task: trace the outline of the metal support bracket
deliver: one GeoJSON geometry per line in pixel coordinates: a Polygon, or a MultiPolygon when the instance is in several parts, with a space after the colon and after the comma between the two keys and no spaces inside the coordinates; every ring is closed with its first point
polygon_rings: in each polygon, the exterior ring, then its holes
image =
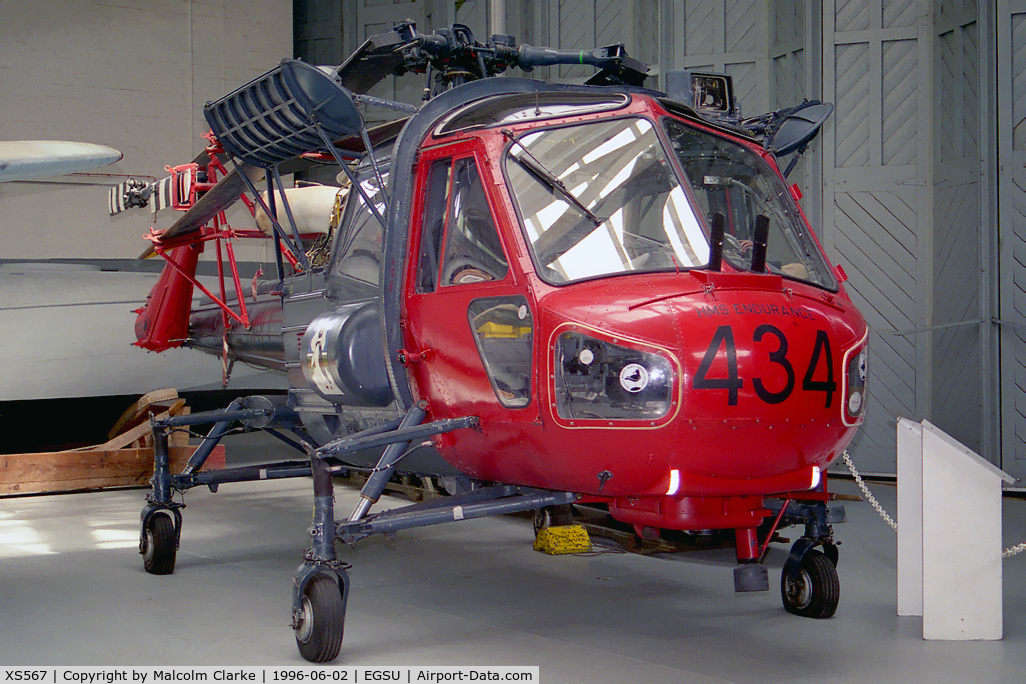
{"type": "Polygon", "coordinates": [[[578,495],[570,492],[556,492],[511,486],[500,486],[476,490],[465,494],[403,507],[360,519],[339,524],[336,528],[337,537],[344,542],[350,544],[374,534],[386,534],[406,529],[537,509],[546,506],[570,504],[578,499],[578,495]]]}
{"type": "Polygon", "coordinates": [[[419,441],[431,436],[465,428],[476,428],[480,420],[474,416],[460,418],[441,420],[421,425],[404,426],[387,432],[377,432],[365,431],[333,441],[317,449],[318,457],[332,457],[371,448],[403,442],[419,441]]]}
{"type": "Polygon", "coordinates": [[[206,472],[198,472],[233,423],[239,422],[245,430],[263,429],[298,450],[305,451],[303,445],[274,430],[271,425],[292,427],[301,420],[291,408],[262,396],[251,396],[234,400],[226,409],[171,417],[153,421],[154,443],[166,447],[168,429],[213,423],[211,429],[193,453],[181,474],[172,474],[166,466],[161,465],[159,449],[155,449],[154,490],[156,503],[170,503],[171,489],[181,491],[197,486],[205,485],[216,491],[218,485],[223,483],[305,476],[310,474],[309,463],[285,462],[260,466],[251,466],[206,472]]]}

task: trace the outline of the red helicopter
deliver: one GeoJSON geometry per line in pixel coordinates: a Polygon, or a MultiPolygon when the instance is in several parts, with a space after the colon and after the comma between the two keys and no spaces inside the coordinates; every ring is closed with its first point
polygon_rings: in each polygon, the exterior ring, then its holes
{"type": "Polygon", "coordinates": [[[648,540],[668,531],[733,530],[737,546],[736,591],[769,589],[763,558],[778,526],[805,524],[782,571],[781,596],[788,612],[829,618],[838,606],[837,552],[830,523],[843,520],[825,487],[825,470],[849,443],[864,415],[868,326],[843,289],[844,271],[830,266],[776,160],[802,152],[833,109],[817,102],[747,120],[740,119],[726,75],[669,73],[669,95],[642,87],[647,69],[616,46],[581,53],[519,45],[508,35],[479,44],[462,25],[424,35],[409,21],[370,39],[339,68],[317,68],[292,59],[204,109],[212,132],[206,153],[158,186],[129,185],[111,191],[111,212],[149,200],[188,210],[170,229],[149,238],[168,265],[138,316],[138,345],[154,351],[185,345],[242,361],[288,373],[289,397],[248,397],[218,411],[157,421],[154,487],[142,516],[141,553],[151,574],[172,573],[183,521],[175,492],[236,481],[313,475],[314,507],[311,542],[293,581],[293,625],[299,651],[311,662],[329,662],[340,653],[349,578],[334,545],[401,529],[519,511],[566,511],[569,504],[595,504],[648,540]],[[222,211],[247,190],[273,227],[278,277],[242,289],[222,211]],[[327,235],[303,234],[280,175],[326,161],[337,163],[348,180],[327,235]],[[199,470],[214,445],[234,423],[268,431],[305,454],[302,460],[208,472],[199,470]],[[370,510],[396,473],[437,476],[449,496],[378,514],[370,510]],[[230,263],[210,304],[191,310],[197,258],[211,240],[230,263]],[[365,94],[384,75],[426,73],[425,102],[418,109],[365,94]],[[509,69],[591,63],[600,70],[587,85],[567,85],[495,76],[509,69]],[[167,431],[198,424],[214,424],[182,473],[168,471],[167,431]],[[341,523],[334,518],[331,475],[355,469],[369,474],[357,508],[341,523]],[[369,130],[357,105],[392,108],[408,116],[369,130]]]}

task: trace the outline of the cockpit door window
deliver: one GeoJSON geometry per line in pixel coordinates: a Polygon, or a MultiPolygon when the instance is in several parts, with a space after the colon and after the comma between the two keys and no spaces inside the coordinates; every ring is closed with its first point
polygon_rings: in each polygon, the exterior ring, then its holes
{"type": "Polygon", "coordinates": [[[445,416],[447,410],[471,411],[485,419],[524,422],[537,421],[538,411],[532,386],[536,382],[534,358],[534,327],[531,298],[524,281],[516,278],[506,253],[501,232],[503,214],[495,212],[494,186],[480,150],[463,145],[429,151],[420,162],[417,202],[420,218],[418,241],[412,247],[417,260],[408,274],[405,328],[407,350],[418,353],[418,361],[408,366],[416,397],[429,402],[438,416],[445,416]]]}
{"type": "Polygon", "coordinates": [[[445,159],[434,162],[428,171],[424,215],[418,261],[417,293],[435,292],[438,287],[502,280],[508,273],[508,264],[475,159],[471,156],[455,160],[445,159]]]}
{"type": "Polygon", "coordinates": [[[419,252],[416,291],[421,293],[434,292],[438,278],[442,238],[445,230],[447,201],[449,190],[450,172],[452,164],[451,159],[442,159],[433,163],[428,171],[426,197],[419,252]]]}
{"type": "Polygon", "coordinates": [[[455,161],[452,177],[452,198],[450,210],[450,222],[446,237],[446,248],[441,281],[442,286],[504,279],[508,271],[508,266],[480,175],[473,157],[467,157],[455,161]]]}

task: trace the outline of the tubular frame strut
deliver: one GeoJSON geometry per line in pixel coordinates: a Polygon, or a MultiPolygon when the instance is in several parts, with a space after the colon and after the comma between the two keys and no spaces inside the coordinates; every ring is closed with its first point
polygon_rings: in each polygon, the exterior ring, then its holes
{"type": "Polygon", "coordinates": [[[538,509],[547,506],[570,504],[579,498],[575,493],[557,492],[506,485],[474,490],[468,493],[394,509],[337,525],[336,534],[341,541],[350,544],[374,534],[389,534],[400,530],[538,509]]]}
{"type": "Polygon", "coordinates": [[[313,582],[328,579],[337,587],[342,604],[342,617],[350,588],[349,565],[338,558],[335,546],[336,540],[350,544],[375,534],[391,534],[401,530],[569,504],[580,498],[577,494],[509,485],[482,486],[450,497],[427,501],[374,514],[369,511],[379,499],[403,458],[430,436],[479,426],[479,420],[475,415],[424,423],[427,411],[418,403],[409,408],[404,416],[333,441],[319,448],[296,425],[300,423],[298,415],[284,403],[276,403],[272,398],[256,396],[234,400],[224,409],[150,421],[155,445],[153,487],[141,515],[140,552],[146,556],[147,570],[155,548],[166,558],[169,553],[171,570],[181,537],[183,504],[172,500],[174,492],[207,485],[213,492],[223,483],[312,476],[313,510],[309,532],[310,544],[293,576],[292,599],[292,625],[298,634],[308,627],[312,611],[310,593],[313,582]],[[206,471],[200,470],[214,448],[236,423],[248,430],[263,429],[292,447],[305,451],[308,459],[206,471]],[[332,474],[350,467],[339,456],[377,447],[386,447],[360,492],[360,500],[348,520],[337,522],[334,516],[334,496],[332,474]],[[170,472],[168,437],[170,430],[199,425],[212,426],[179,475],[170,472]],[[175,526],[173,540],[147,536],[155,516],[167,516],[175,526]],[[282,432],[292,432],[299,441],[282,432]]]}

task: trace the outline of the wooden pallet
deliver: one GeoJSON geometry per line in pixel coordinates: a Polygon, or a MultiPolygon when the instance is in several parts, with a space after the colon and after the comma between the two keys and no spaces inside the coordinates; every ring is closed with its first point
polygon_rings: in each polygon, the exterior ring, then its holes
{"type": "MultiPolygon", "coordinates": [[[[111,432],[111,439],[100,445],[65,451],[0,455],[0,495],[61,492],[89,489],[147,485],[152,476],[154,453],[149,419],[151,414],[159,418],[189,412],[183,400],[179,399],[175,390],[157,390],[146,395],[128,409],[111,432]]],[[[188,435],[183,432],[172,432],[169,437],[171,472],[181,472],[196,447],[188,445],[188,435]]],[[[225,447],[219,444],[207,459],[203,470],[225,468],[225,447]]]]}

